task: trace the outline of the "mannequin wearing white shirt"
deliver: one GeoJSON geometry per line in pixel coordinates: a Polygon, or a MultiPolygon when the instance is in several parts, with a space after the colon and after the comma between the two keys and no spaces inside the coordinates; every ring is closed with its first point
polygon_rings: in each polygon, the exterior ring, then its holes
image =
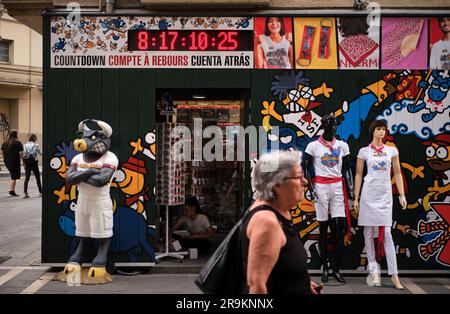
{"type": "Polygon", "coordinates": [[[383,146],[383,140],[386,134],[387,126],[383,121],[374,121],[370,127],[372,140],[370,146],[361,149],[358,155],[357,162],[355,180],[355,192],[354,209],[359,215],[358,224],[364,226],[364,235],[371,279],[370,281],[375,286],[381,286],[380,276],[375,256],[374,238],[375,228],[378,228],[380,236],[385,239],[379,243],[378,251],[381,245],[386,254],[388,265],[388,270],[395,288],[400,289],[404,289],[399,280],[396,259],[395,246],[391,235],[392,219],[392,191],[390,173],[392,163],[395,181],[400,195],[399,200],[403,210],[407,205],[400,168],[399,156],[396,148],[383,146]],[[365,160],[368,164],[368,173],[364,180],[364,187],[362,191],[361,205],[359,199],[361,190],[363,169],[365,160]],[[380,231],[385,233],[380,235],[380,231]],[[381,164],[383,167],[376,166],[381,164]]]}

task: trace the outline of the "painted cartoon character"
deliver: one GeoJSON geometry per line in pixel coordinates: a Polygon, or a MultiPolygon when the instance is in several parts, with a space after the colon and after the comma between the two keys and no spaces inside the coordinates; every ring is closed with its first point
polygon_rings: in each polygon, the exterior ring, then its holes
{"type": "Polygon", "coordinates": [[[245,17],[247,18],[242,18],[237,21],[236,23],[236,27],[237,29],[242,28],[246,28],[250,25],[250,21],[251,17],[245,17]]]}
{"type": "Polygon", "coordinates": [[[155,130],[152,132],[147,133],[145,137],[145,141],[149,146],[149,148],[143,147],[141,138],[139,138],[135,140],[130,142],[130,146],[134,148],[132,154],[132,155],[136,155],[139,152],[141,152],[146,156],[153,160],[155,160],[156,150],[156,139],[155,130]]]}
{"type": "MultiPolygon", "coordinates": [[[[71,142],[67,145],[64,141],[60,146],[56,146],[57,152],[53,156],[50,161],[50,168],[56,171],[59,177],[65,180],[68,169],[72,159],[78,152],[73,148],[73,142],[71,142]]],[[[54,195],[58,196],[57,203],[58,205],[64,202],[76,199],[76,186],[74,185],[69,186],[65,184],[58,190],[54,190],[54,195]]]]}
{"type": "Polygon", "coordinates": [[[305,198],[299,203],[295,209],[291,210],[292,223],[293,223],[295,229],[304,243],[304,246],[307,253],[308,261],[309,265],[312,261],[312,252],[314,248],[318,255],[319,249],[319,223],[316,219],[314,204],[309,190],[305,188],[305,198]]]}
{"type": "Polygon", "coordinates": [[[126,28],[126,22],[121,19],[123,18],[119,17],[117,18],[113,18],[99,21],[102,29],[106,29],[102,33],[106,35],[109,31],[110,32],[114,31],[120,33],[124,33],[126,28]]]}
{"type": "Polygon", "coordinates": [[[321,117],[314,113],[311,109],[321,104],[316,103],[312,103],[318,95],[323,95],[328,99],[333,91],[333,89],[328,87],[324,81],[321,86],[313,89],[308,85],[298,84],[297,88],[288,91],[283,102],[289,113],[283,114],[278,113],[275,109],[275,101],[269,102],[264,100],[263,105],[264,109],[260,110],[263,117],[263,125],[268,129],[270,125],[269,120],[272,117],[280,122],[292,124],[300,130],[306,135],[310,137],[314,136],[319,130],[321,117]]]}
{"type": "Polygon", "coordinates": [[[58,42],[56,42],[52,48],[52,51],[53,53],[61,51],[65,52],[66,40],[65,38],[58,38],[58,42]]]}
{"type": "Polygon", "coordinates": [[[417,105],[411,104],[408,105],[408,111],[414,113],[424,109],[428,111],[428,112],[422,114],[422,119],[424,122],[428,122],[432,120],[437,114],[441,114],[450,107],[450,99],[447,99],[448,91],[450,87],[450,79],[448,71],[442,71],[432,70],[428,80],[427,82],[427,77],[419,83],[419,87],[426,90],[424,98],[417,103],[417,105]]]}
{"type": "Polygon", "coordinates": [[[267,132],[267,142],[265,151],[270,151],[274,145],[280,150],[299,150],[299,138],[304,134],[294,130],[290,128],[284,127],[278,127],[278,135],[272,129],[267,132]]]}
{"type": "Polygon", "coordinates": [[[129,157],[128,161],[120,165],[120,169],[116,172],[112,186],[120,189],[124,193],[126,194],[125,205],[132,208],[140,214],[143,214],[145,209],[144,202],[150,199],[151,191],[150,185],[145,187],[145,176],[147,173],[147,169],[145,165],[145,161],[134,157],[129,157]]]}
{"type": "Polygon", "coordinates": [[[433,186],[428,188],[428,192],[433,194],[434,199],[437,199],[438,196],[445,197],[449,195],[450,189],[450,133],[441,133],[436,136],[431,140],[422,142],[422,145],[426,147],[425,151],[426,155],[426,160],[429,167],[438,173],[434,181],[433,186]]]}
{"type": "Polygon", "coordinates": [[[433,238],[429,239],[426,243],[420,244],[418,248],[419,254],[423,260],[428,261],[433,256],[435,256],[437,262],[445,266],[450,267],[450,202],[430,202],[430,206],[433,212],[437,214],[436,219],[429,221],[419,220],[417,228],[420,236],[426,236],[433,233],[433,238]]]}
{"type": "Polygon", "coordinates": [[[142,21],[140,21],[139,24],[135,24],[129,29],[132,30],[141,30],[145,29],[147,24],[142,21]]]}

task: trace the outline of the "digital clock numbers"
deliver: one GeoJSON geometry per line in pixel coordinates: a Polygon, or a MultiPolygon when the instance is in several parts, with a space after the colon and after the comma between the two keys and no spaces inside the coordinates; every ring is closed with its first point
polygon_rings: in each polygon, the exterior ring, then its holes
{"type": "Polygon", "coordinates": [[[128,30],[128,50],[131,51],[249,51],[253,50],[253,31],[231,30],[128,30]]]}

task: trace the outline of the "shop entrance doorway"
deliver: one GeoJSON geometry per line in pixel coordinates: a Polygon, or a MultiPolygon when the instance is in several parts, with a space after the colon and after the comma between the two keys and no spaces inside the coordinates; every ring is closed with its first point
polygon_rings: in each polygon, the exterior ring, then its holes
{"type": "MultiPolygon", "coordinates": [[[[170,122],[174,125],[183,125],[190,129],[192,154],[190,160],[184,162],[182,173],[184,185],[185,198],[196,197],[200,206],[200,213],[208,217],[215,235],[209,239],[212,247],[204,254],[199,253],[199,259],[207,259],[239,219],[244,209],[244,161],[237,160],[236,150],[232,161],[226,158],[227,135],[239,133],[240,126],[245,127],[246,123],[245,114],[249,104],[247,91],[243,89],[162,89],[157,91],[158,100],[164,99],[164,105],[157,108],[157,122],[170,122]],[[199,129],[194,130],[194,119],[200,119],[202,132],[209,126],[217,126],[222,132],[220,140],[223,154],[219,160],[205,160],[205,155],[199,160],[194,153],[194,133],[199,129]]],[[[170,211],[169,226],[174,226],[184,214],[183,205],[173,206],[170,211]]],[[[172,235],[171,239],[188,234],[185,225],[179,230],[175,231],[172,235]]],[[[202,147],[212,139],[204,137],[200,138],[202,147]]],[[[183,247],[183,251],[188,250],[190,247],[183,247]]],[[[159,225],[165,228],[165,223],[159,225]]]]}

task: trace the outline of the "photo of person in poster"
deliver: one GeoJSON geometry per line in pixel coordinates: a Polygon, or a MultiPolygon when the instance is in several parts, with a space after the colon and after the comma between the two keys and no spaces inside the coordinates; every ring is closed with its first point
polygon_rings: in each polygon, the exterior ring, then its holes
{"type": "Polygon", "coordinates": [[[339,47],[340,55],[339,60],[340,68],[345,69],[379,69],[379,26],[370,26],[367,22],[367,16],[362,16],[360,17],[342,17],[338,18],[339,42],[339,47]]]}
{"type": "Polygon", "coordinates": [[[428,52],[427,48],[428,42],[428,21],[424,18],[382,18],[382,60],[381,65],[382,69],[427,69],[428,57],[428,52]]]}
{"type": "Polygon", "coordinates": [[[430,44],[431,48],[430,59],[430,69],[446,70],[450,70],[450,17],[442,17],[444,18],[431,19],[430,24],[430,44]]]}
{"type": "Polygon", "coordinates": [[[293,56],[292,35],[292,25],[291,18],[271,17],[267,17],[263,18],[255,18],[255,68],[260,69],[292,69],[293,56]]]}

